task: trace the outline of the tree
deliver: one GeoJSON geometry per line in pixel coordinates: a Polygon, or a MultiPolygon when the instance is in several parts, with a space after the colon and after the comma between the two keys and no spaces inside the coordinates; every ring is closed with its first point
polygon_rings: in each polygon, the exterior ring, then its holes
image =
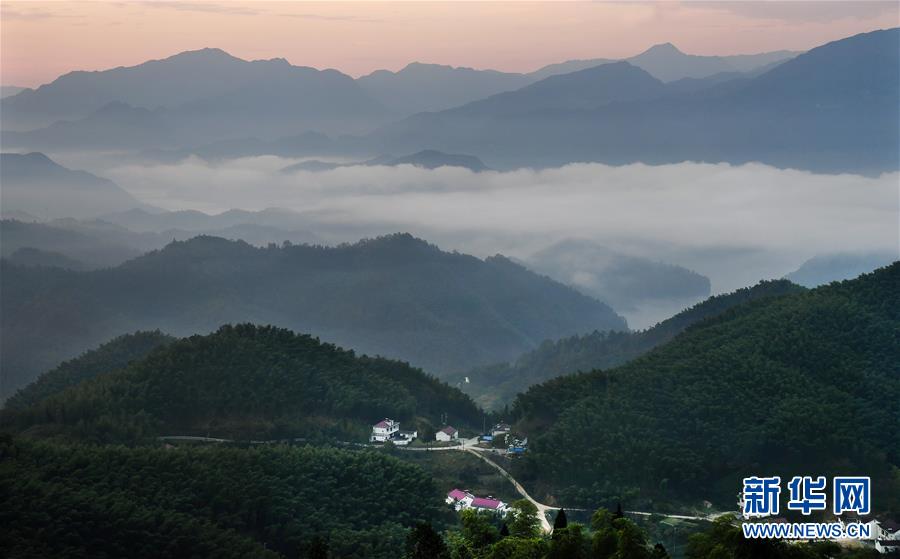
{"type": "Polygon", "coordinates": [[[481,549],[493,543],[499,539],[498,531],[487,515],[471,509],[463,510],[460,516],[462,527],[462,533],[466,540],[476,549],[481,549]]]}
{"type": "Polygon", "coordinates": [[[540,527],[541,523],[538,514],[537,507],[525,498],[512,503],[511,508],[512,520],[509,525],[509,530],[511,535],[519,538],[534,538],[540,536],[540,527]]]}
{"type": "Polygon", "coordinates": [[[566,515],[565,510],[561,508],[558,512],[555,519],[553,527],[554,532],[558,529],[565,528],[568,524],[566,515]]]}
{"type": "Polygon", "coordinates": [[[510,534],[509,530],[508,525],[504,522],[501,527],[499,535],[502,538],[508,537],[510,534]]]}
{"type": "Polygon", "coordinates": [[[317,534],[313,538],[308,548],[307,557],[310,559],[328,559],[329,555],[329,547],[327,541],[322,536],[317,534]]]}
{"type": "Polygon", "coordinates": [[[554,530],[550,545],[550,550],[548,555],[548,559],[587,559],[589,547],[588,542],[583,533],[583,528],[579,523],[555,529],[554,530]]]}
{"type": "Polygon", "coordinates": [[[618,501],[616,510],[614,515],[614,519],[620,519],[624,517],[624,513],[621,504],[622,503],[618,501]]]}
{"type": "Polygon", "coordinates": [[[447,547],[441,536],[427,523],[420,523],[411,529],[407,536],[406,545],[406,557],[409,559],[437,559],[447,556],[447,547]]]}

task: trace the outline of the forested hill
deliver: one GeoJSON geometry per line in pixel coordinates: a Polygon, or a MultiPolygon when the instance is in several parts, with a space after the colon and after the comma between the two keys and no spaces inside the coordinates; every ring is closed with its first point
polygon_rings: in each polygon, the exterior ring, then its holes
{"type": "Polygon", "coordinates": [[[597,330],[625,329],[625,321],[604,304],[498,256],[482,260],[460,253],[449,253],[404,233],[332,248],[306,245],[261,248],[209,236],[174,243],[114,268],[87,272],[21,267],[3,262],[2,318],[3,389],[7,395],[50,368],[124,332],[158,329],[177,336],[208,332],[225,323],[251,322],[291,328],[363,353],[401,359],[439,375],[516,357],[546,340],[597,330]]]}
{"type": "Polygon", "coordinates": [[[82,445],[74,446],[57,445],[0,436],[0,539],[6,557],[110,557],[159,558],[206,557],[236,558],[321,557],[330,556],[351,559],[393,559],[402,555],[407,528],[420,521],[431,521],[441,528],[441,492],[423,470],[386,455],[365,451],[281,447],[267,448],[162,448],[82,445]]]}
{"type": "Polygon", "coordinates": [[[372,424],[387,416],[424,430],[437,424],[441,414],[446,412],[456,425],[475,425],[482,415],[469,398],[459,391],[401,362],[359,356],[308,336],[272,327],[239,325],[222,327],[213,334],[182,339],[157,350],[121,370],[100,375],[48,397],[25,409],[4,410],[0,427],[39,436],[107,443],[139,443],[161,435],[205,435],[233,439],[309,438],[334,437],[364,441],[372,424]]]}
{"type": "Polygon", "coordinates": [[[879,512],[900,509],[900,262],[855,279],[781,297],[745,303],[683,332],[671,342],[619,368],[558,378],[530,389],[513,406],[521,429],[533,434],[528,468],[541,487],[550,488],[570,502],[587,504],[621,497],[632,500],[710,499],[730,508],[742,477],[750,475],[833,475],[838,473],[871,475],[879,512]]]}
{"type": "Polygon", "coordinates": [[[531,386],[563,374],[609,368],[623,364],[670,340],[692,325],[719,314],[741,303],[798,292],[804,289],[786,280],[761,281],[757,286],[740,289],[731,293],[711,297],[646,330],[634,332],[616,331],[595,331],[591,334],[577,335],[556,341],[546,340],[540,347],[521,356],[516,361],[477,368],[466,374],[470,382],[461,386],[484,408],[499,408],[512,401],[516,395],[531,386]]]}
{"type": "Polygon", "coordinates": [[[87,379],[123,368],[131,362],[143,358],[156,348],[170,344],[176,339],[158,331],[153,331],[122,335],[76,358],[64,362],[57,367],[39,376],[36,380],[19,391],[4,403],[6,409],[22,409],[35,404],[45,398],[77,384],[87,379]]]}

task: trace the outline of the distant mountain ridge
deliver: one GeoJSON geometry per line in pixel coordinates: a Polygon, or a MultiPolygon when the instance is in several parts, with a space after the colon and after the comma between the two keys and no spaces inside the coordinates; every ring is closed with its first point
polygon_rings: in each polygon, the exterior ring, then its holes
{"type": "Polygon", "coordinates": [[[34,90],[25,91],[1,101],[7,142],[25,141],[30,137],[7,133],[14,131],[41,129],[60,121],[79,122],[111,105],[131,107],[132,112],[151,111],[155,120],[152,125],[171,130],[171,136],[157,141],[156,146],[170,146],[173,141],[187,145],[250,134],[272,138],[306,130],[337,132],[361,132],[375,123],[385,122],[388,116],[385,108],[366,94],[352,78],[335,70],[319,70],[291,65],[283,59],[248,61],[232,56],[220,49],[206,49],[180,53],[161,60],[96,72],[70,72],[34,90]]]}
{"type": "MultiPolygon", "coordinates": [[[[900,27],[861,34],[817,47],[755,77],[714,83],[697,92],[677,87],[646,99],[644,85],[625,89],[591,108],[554,105],[556,99],[567,98],[560,92],[542,99],[528,92],[549,85],[550,80],[572,81],[574,96],[586,86],[571,78],[579,73],[553,77],[505,95],[495,111],[472,111],[474,104],[436,113],[423,113],[383,127],[360,141],[374,150],[405,151],[426,144],[443,151],[474,153],[494,168],[551,167],[573,162],[595,161],[615,165],[639,162],[650,164],[674,163],[686,160],[739,163],[755,161],[779,167],[801,168],[820,172],[850,172],[874,175],[899,169],[900,137],[895,123],[900,117],[897,100],[900,95],[900,27]]],[[[625,67],[625,62],[583,71],[600,82],[611,67],[625,67]]],[[[635,76],[644,70],[629,70],[635,76]]]]}
{"type": "Polygon", "coordinates": [[[468,169],[474,172],[490,170],[480,159],[474,156],[462,154],[449,154],[433,150],[423,150],[416,153],[399,157],[387,155],[360,162],[344,163],[334,163],[315,160],[304,161],[286,167],[280,170],[284,173],[291,173],[302,170],[315,172],[331,170],[342,167],[363,166],[389,166],[410,165],[430,169],[436,169],[442,167],[459,167],[468,169]]]}
{"type": "Polygon", "coordinates": [[[26,154],[10,153],[0,154],[0,180],[3,186],[0,196],[4,211],[18,211],[44,219],[67,217],[81,218],[92,217],[107,213],[143,207],[147,207],[113,182],[84,171],[71,170],[56,163],[42,153],[35,152],[26,154]]]}
{"type": "Polygon", "coordinates": [[[412,236],[400,234],[332,248],[306,245],[261,248],[213,237],[198,237],[186,242],[176,242],[114,268],[80,273],[50,268],[23,268],[3,261],[2,312],[4,376],[4,390],[13,390],[49,368],[123,332],[159,329],[177,336],[209,331],[224,323],[245,321],[289,327],[364,353],[404,359],[436,375],[511,358],[549,339],[597,329],[626,329],[626,322],[607,306],[499,256],[484,260],[457,253],[446,253],[412,236]]]}

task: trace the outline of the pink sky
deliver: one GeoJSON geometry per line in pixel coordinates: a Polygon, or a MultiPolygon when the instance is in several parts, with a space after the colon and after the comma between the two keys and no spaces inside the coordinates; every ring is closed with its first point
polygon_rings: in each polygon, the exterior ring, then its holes
{"type": "Polygon", "coordinates": [[[900,25],[898,2],[769,2],[491,2],[422,3],[418,2],[164,2],[20,2],[4,0],[0,6],[0,82],[5,85],[37,86],[71,70],[96,70],[137,63],[203,47],[218,47],[245,59],[284,57],[293,64],[338,69],[356,77],[380,68],[398,70],[411,61],[418,61],[514,71],[530,71],[549,63],[578,58],[615,58],[631,56],[657,43],[671,42],[691,54],[742,54],[783,49],[802,50],[856,33],[900,25]]]}

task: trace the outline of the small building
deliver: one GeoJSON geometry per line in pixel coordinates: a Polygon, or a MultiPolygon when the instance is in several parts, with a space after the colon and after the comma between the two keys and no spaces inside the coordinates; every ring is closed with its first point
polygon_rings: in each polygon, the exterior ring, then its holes
{"type": "Polygon", "coordinates": [[[509,512],[509,505],[502,501],[489,497],[478,497],[466,490],[454,489],[448,493],[445,501],[448,505],[452,505],[457,512],[468,509],[472,509],[478,511],[485,511],[504,516],[509,512]]]}
{"type": "Polygon", "coordinates": [[[880,540],[875,540],[875,550],[883,554],[887,554],[891,553],[900,552],[900,540],[893,540],[884,539],[880,540]]]}
{"type": "Polygon", "coordinates": [[[389,440],[394,444],[400,446],[405,446],[417,438],[417,431],[397,431],[396,435],[389,440]]]}
{"type": "Polygon", "coordinates": [[[508,509],[507,503],[491,498],[474,497],[469,507],[476,510],[484,510],[502,515],[505,515],[508,509]]]}
{"type": "Polygon", "coordinates": [[[458,430],[450,426],[446,426],[440,430],[436,432],[435,437],[436,441],[446,442],[459,439],[458,430]]]}
{"type": "Polygon", "coordinates": [[[507,434],[511,432],[511,426],[508,424],[502,422],[497,424],[493,427],[490,434],[494,437],[507,434]]]}
{"type": "Polygon", "coordinates": [[[373,425],[370,438],[370,442],[385,442],[395,437],[399,431],[400,427],[399,422],[386,418],[381,421],[373,425]]]}

